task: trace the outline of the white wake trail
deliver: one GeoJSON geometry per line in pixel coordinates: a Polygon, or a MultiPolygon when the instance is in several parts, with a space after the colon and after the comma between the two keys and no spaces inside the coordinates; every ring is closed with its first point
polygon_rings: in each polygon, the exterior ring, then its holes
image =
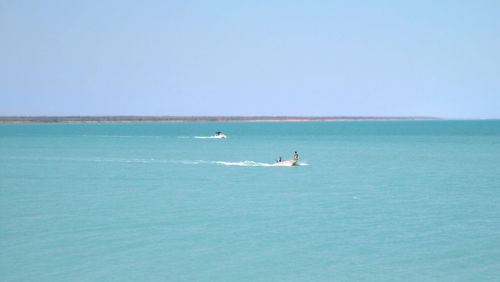
{"type": "MultiPolygon", "coordinates": [[[[223,161],[216,161],[194,160],[172,160],[166,159],[144,158],[37,158],[37,160],[58,161],[85,161],[94,162],[117,163],[157,163],[172,164],[195,165],[205,164],[214,165],[236,166],[247,167],[290,167],[293,165],[291,163],[286,161],[279,163],[266,163],[246,160],[237,162],[223,161]]],[[[308,163],[302,163],[300,162],[295,165],[298,166],[308,166],[308,163]]]]}
{"type": "Polygon", "coordinates": [[[201,139],[223,139],[226,137],[214,136],[194,136],[194,138],[201,139]]]}
{"type": "Polygon", "coordinates": [[[228,166],[236,166],[255,167],[266,167],[285,166],[293,166],[289,163],[266,163],[251,161],[232,162],[220,161],[216,161],[215,163],[228,166]]]}

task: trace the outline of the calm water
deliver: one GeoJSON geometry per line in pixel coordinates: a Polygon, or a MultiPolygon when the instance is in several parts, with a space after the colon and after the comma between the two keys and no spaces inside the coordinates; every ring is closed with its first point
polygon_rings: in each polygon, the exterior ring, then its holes
{"type": "Polygon", "coordinates": [[[24,124],[0,125],[0,280],[43,281],[108,280],[233,281],[243,280],[275,281],[500,281],[500,121],[378,121],[374,122],[266,122],[66,124],[24,124]],[[285,159],[291,158],[295,150],[300,154],[300,167],[267,166],[281,156],[285,159]],[[228,136],[226,140],[193,138],[212,135],[218,129],[228,136]]]}

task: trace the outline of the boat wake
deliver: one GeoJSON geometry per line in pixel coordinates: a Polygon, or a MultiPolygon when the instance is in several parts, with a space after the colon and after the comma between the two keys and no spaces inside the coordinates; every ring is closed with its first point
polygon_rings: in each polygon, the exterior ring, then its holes
{"type": "MultiPolygon", "coordinates": [[[[229,166],[235,166],[256,167],[289,167],[293,166],[292,163],[288,162],[274,163],[266,163],[251,161],[231,162],[221,161],[217,161],[214,163],[229,166]]],[[[294,166],[307,166],[310,164],[306,163],[298,163],[294,166]]]]}
{"type": "Polygon", "coordinates": [[[258,162],[252,161],[231,162],[221,161],[216,161],[215,163],[217,164],[229,166],[278,166],[279,164],[280,163],[271,164],[258,162]]]}
{"type": "MultiPolygon", "coordinates": [[[[266,163],[246,160],[237,162],[223,161],[216,161],[194,160],[169,160],[165,159],[145,158],[49,158],[40,158],[11,158],[14,159],[45,161],[68,161],[73,162],[77,161],[92,162],[115,163],[132,163],[153,164],[155,163],[172,164],[195,165],[206,164],[230,166],[253,167],[290,167],[293,165],[291,163],[286,161],[279,163],[266,163]]],[[[304,162],[299,162],[294,166],[309,166],[309,164],[304,162]]]]}
{"type": "Polygon", "coordinates": [[[194,136],[194,138],[201,139],[222,139],[227,137],[224,136],[194,136]]]}

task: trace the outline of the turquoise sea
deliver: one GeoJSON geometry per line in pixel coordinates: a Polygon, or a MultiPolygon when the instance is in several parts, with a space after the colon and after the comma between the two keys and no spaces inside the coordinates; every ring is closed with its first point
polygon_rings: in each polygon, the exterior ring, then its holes
{"type": "Polygon", "coordinates": [[[213,122],[133,123],[11,124],[0,125],[0,281],[500,281],[500,120],[471,121],[351,121],[329,122],[213,122]],[[296,150],[300,155],[299,167],[271,166],[277,158],[290,159],[296,150]],[[224,131],[228,139],[202,139],[194,136],[211,136],[216,130],[224,131]]]}

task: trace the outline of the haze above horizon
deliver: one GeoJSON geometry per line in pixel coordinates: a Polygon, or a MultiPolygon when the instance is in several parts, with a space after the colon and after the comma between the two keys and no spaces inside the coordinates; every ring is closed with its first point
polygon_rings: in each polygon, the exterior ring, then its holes
{"type": "Polygon", "coordinates": [[[8,1],[0,1],[0,116],[105,116],[128,115],[183,116],[422,116],[446,118],[500,118],[500,15],[500,2],[494,1],[422,1],[411,3],[392,1],[355,2],[327,1],[313,2],[301,1],[250,2],[230,1],[84,1],[8,1]]]}

